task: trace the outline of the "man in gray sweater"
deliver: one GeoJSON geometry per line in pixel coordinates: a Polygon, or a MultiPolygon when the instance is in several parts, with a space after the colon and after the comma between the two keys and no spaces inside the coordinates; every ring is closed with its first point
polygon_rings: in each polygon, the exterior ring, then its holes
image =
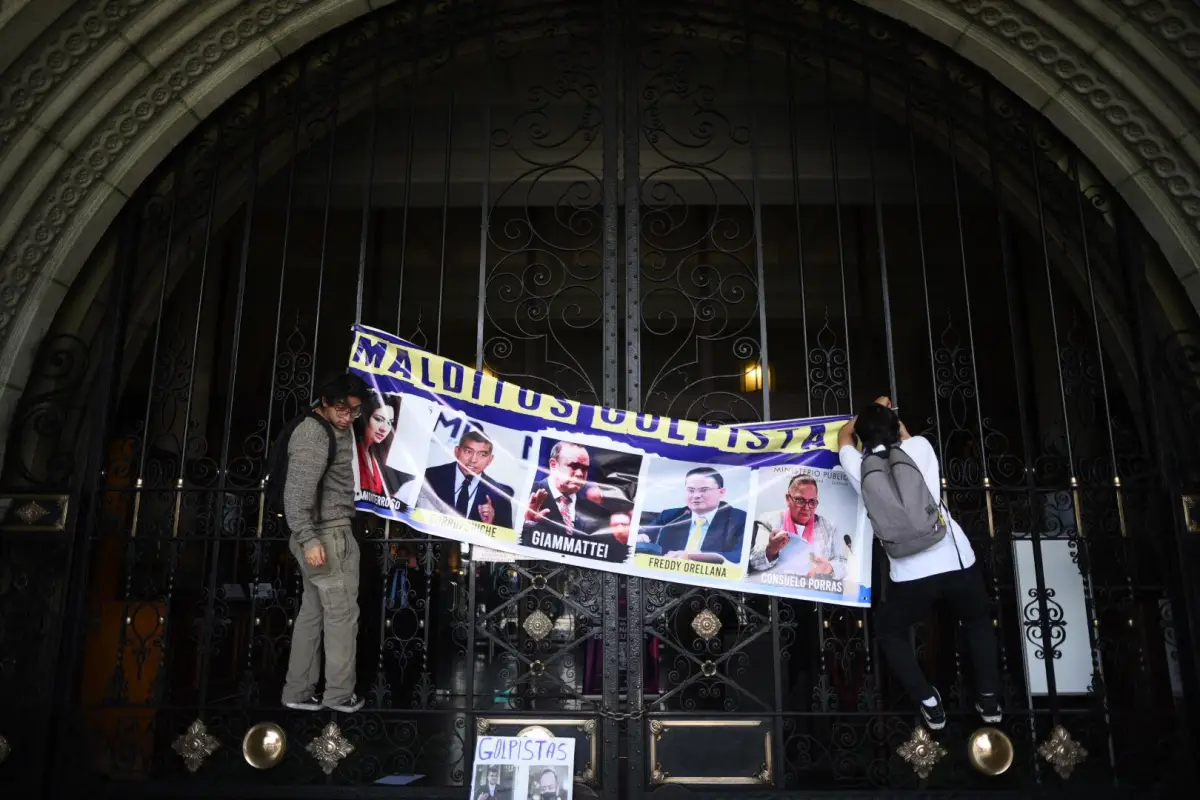
{"type": "Polygon", "coordinates": [[[291,532],[289,548],[299,563],[303,579],[303,597],[293,628],[291,652],[282,699],[287,708],[318,711],[322,706],[349,714],[360,709],[365,702],[355,693],[360,551],[353,532],[354,494],[352,423],[361,413],[362,400],[370,390],[361,378],[348,374],[335,377],[320,388],[320,401],[292,433],[287,443],[287,466],[283,494],[284,515],[291,532]],[[325,688],[323,698],[314,694],[321,670],[320,651],[323,637],[325,654],[325,688]],[[330,436],[335,444],[335,455],[330,463],[330,436]]]}

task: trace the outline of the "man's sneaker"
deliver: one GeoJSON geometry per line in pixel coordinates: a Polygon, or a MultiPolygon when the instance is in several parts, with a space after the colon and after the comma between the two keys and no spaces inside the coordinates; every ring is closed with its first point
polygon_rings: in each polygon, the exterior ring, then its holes
{"type": "Polygon", "coordinates": [[[980,695],[978,699],[975,707],[985,723],[996,724],[1002,722],[1002,710],[997,696],[993,694],[991,695],[980,695]]]}
{"type": "Polygon", "coordinates": [[[930,707],[923,702],[919,703],[920,712],[925,722],[929,729],[935,731],[940,730],[945,727],[947,718],[940,694],[935,687],[934,694],[937,701],[936,705],[930,707]]]}
{"type": "Polygon", "coordinates": [[[284,706],[290,709],[305,711],[319,711],[322,707],[322,702],[319,696],[314,695],[308,699],[301,701],[285,701],[284,706]]]}
{"type": "Polygon", "coordinates": [[[358,711],[365,705],[365,701],[356,694],[352,694],[349,698],[339,703],[331,704],[326,704],[325,707],[335,711],[346,713],[354,713],[358,711]]]}

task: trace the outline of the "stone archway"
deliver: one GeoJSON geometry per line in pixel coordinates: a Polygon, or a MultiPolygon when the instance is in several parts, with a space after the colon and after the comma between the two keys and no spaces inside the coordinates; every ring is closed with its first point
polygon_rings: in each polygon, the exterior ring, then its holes
{"type": "MultiPolygon", "coordinates": [[[[132,193],[181,139],[234,93],[279,60],[328,31],[395,0],[230,0],[195,5],[181,0],[93,0],[75,3],[16,0],[0,11],[0,52],[20,55],[0,58],[0,341],[0,427],[6,428],[25,383],[33,355],[81,266],[132,193]]],[[[1043,0],[1018,4],[1009,0],[859,0],[862,4],[916,28],[990,72],[1065,133],[1117,189],[1155,239],[1195,308],[1200,302],[1200,141],[1195,134],[1200,117],[1200,10],[1180,0],[1077,0],[1068,6],[1043,0]]]]}

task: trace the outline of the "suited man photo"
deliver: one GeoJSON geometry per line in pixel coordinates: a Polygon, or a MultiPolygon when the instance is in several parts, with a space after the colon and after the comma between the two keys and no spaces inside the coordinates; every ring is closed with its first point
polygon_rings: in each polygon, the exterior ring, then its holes
{"type": "MultiPolygon", "coordinates": [[[[537,775],[535,785],[531,787],[530,800],[566,800],[567,796],[566,791],[560,788],[558,777],[553,769],[546,769],[537,775]]],[[[538,768],[531,768],[531,774],[538,768]]]]}
{"type": "Polygon", "coordinates": [[[624,561],[628,556],[627,525],[623,542],[619,536],[622,527],[614,521],[612,512],[588,497],[585,491],[591,464],[591,455],[585,446],[561,441],[554,444],[549,452],[545,479],[534,483],[526,509],[520,543],[529,546],[613,562],[624,561]]]}
{"type": "Polygon", "coordinates": [[[512,787],[501,785],[501,774],[499,765],[489,765],[486,769],[486,774],[479,787],[475,800],[513,800],[512,787]]]}
{"type": "Polygon", "coordinates": [[[688,472],[685,477],[686,506],[664,510],[651,524],[642,527],[638,537],[637,552],[661,555],[668,558],[687,559],[719,564],[740,562],[742,555],[742,547],[747,518],[747,513],[724,502],[726,492],[724,479],[720,472],[710,467],[698,467],[688,472]]]}
{"type": "Polygon", "coordinates": [[[765,541],[757,542],[750,555],[748,581],[762,582],[760,574],[769,571],[805,576],[842,580],[846,573],[847,549],[844,539],[833,522],[817,513],[819,502],[817,481],[809,475],[799,474],[790,479],[785,495],[786,509],[763,517],[763,524],[770,532],[765,541]]]}
{"type": "Polygon", "coordinates": [[[486,472],[494,457],[494,444],[479,430],[469,428],[462,436],[454,451],[455,461],[427,469],[417,506],[448,514],[453,514],[467,519],[508,528],[512,528],[512,488],[489,477],[486,472]]]}

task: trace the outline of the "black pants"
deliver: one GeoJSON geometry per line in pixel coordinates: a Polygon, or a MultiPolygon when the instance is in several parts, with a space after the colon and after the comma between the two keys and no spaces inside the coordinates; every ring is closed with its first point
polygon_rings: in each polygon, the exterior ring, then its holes
{"type": "Polygon", "coordinates": [[[926,615],[935,601],[945,599],[956,612],[964,627],[975,671],[977,691],[982,694],[996,694],[1000,683],[997,648],[991,615],[989,600],[978,565],[967,568],[906,582],[888,582],[886,599],[881,605],[876,616],[877,638],[890,667],[914,701],[919,702],[934,696],[934,690],[919,666],[911,635],[912,626],[926,615]]]}

